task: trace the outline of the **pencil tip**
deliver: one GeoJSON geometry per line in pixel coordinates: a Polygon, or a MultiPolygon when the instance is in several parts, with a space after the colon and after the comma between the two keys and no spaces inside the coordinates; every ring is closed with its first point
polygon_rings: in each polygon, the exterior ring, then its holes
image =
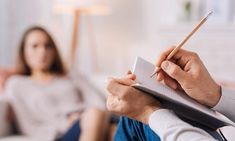
{"type": "Polygon", "coordinates": [[[207,16],[207,18],[211,16],[213,13],[213,11],[209,12],[209,14],[207,16]]]}
{"type": "Polygon", "coordinates": [[[154,78],[153,77],[157,72],[158,71],[154,71],[150,76],[150,78],[154,78]]]}
{"type": "Polygon", "coordinates": [[[152,74],[151,73],[150,78],[154,78],[152,77],[154,76],[159,72],[161,68],[160,67],[156,67],[152,74]]]}

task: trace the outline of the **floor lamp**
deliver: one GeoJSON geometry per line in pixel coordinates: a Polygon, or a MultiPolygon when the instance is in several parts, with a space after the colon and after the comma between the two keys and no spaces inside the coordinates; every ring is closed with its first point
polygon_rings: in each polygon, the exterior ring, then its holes
{"type": "MultiPolygon", "coordinates": [[[[106,15],[110,14],[110,9],[107,5],[107,1],[105,0],[57,0],[55,4],[54,11],[56,11],[56,13],[62,13],[60,14],[66,13],[73,14],[73,23],[72,36],[70,52],[71,66],[73,66],[75,62],[76,53],[78,48],[79,38],[80,34],[79,33],[79,27],[80,19],[81,15],[90,16],[98,15],[98,16],[102,15],[106,15]]],[[[89,31],[92,32],[88,34],[93,34],[92,27],[90,27],[89,31]]],[[[86,23],[90,26],[93,26],[89,23],[86,23]]],[[[93,40],[95,39],[91,39],[89,40],[93,40]]],[[[95,65],[97,64],[92,64],[95,65]]]]}

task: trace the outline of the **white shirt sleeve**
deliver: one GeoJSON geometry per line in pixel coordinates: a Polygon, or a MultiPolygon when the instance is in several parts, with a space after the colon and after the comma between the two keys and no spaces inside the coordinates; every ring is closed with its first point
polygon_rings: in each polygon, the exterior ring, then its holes
{"type": "Polygon", "coordinates": [[[234,122],[235,122],[235,113],[234,109],[235,105],[235,92],[234,90],[230,90],[225,88],[222,88],[222,94],[219,102],[218,103],[213,109],[223,114],[227,117],[234,122]]]}
{"type": "Polygon", "coordinates": [[[215,139],[206,132],[203,130],[193,126],[183,121],[176,116],[172,111],[165,109],[160,109],[151,114],[149,121],[149,125],[152,130],[156,133],[158,134],[161,139],[161,141],[216,141],[215,139]]]}

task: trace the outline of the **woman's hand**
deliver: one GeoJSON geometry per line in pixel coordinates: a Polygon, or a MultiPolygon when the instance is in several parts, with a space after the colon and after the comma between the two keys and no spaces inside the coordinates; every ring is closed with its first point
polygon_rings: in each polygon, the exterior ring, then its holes
{"type": "Polygon", "coordinates": [[[80,113],[73,113],[69,115],[68,118],[68,125],[66,126],[70,127],[76,122],[78,121],[81,115],[80,113]]]}
{"type": "Polygon", "coordinates": [[[107,106],[108,110],[117,114],[126,116],[130,118],[134,119],[147,124],[148,122],[149,116],[155,111],[159,109],[160,109],[160,104],[156,99],[151,96],[140,91],[130,86],[135,83],[134,79],[135,81],[136,76],[129,71],[127,76],[126,76],[122,78],[114,78],[110,79],[107,86],[107,91],[108,89],[109,93],[107,101],[107,106]]]}
{"type": "Polygon", "coordinates": [[[157,67],[161,67],[162,68],[160,72],[158,73],[157,77],[158,81],[162,81],[167,85],[174,89],[180,89],[185,91],[188,95],[189,96],[194,99],[200,103],[205,105],[209,107],[214,107],[218,102],[221,96],[220,87],[212,78],[204,65],[197,54],[189,51],[184,50],[180,50],[173,56],[171,60],[167,61],[166,60],[167,57],[174,48],[171,48],[166,51],[162,53],[156,64],[157,67]]]}

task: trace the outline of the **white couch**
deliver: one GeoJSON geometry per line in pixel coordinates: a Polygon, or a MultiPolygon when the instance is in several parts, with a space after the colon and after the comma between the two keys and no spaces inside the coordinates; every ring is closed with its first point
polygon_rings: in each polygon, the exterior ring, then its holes
{"type": "Polygon", "coordinates": [[[0,98],[0,137],[2,137],[10,134],[10,126],[7,121],[6,117],[6,113],[8,106],[7,102],[2,98],[0,98]]]}
{"type": "Polygon", "coordinates": [[[9,105],[8,104],[3,96],[0,96],[0,141],[40,141],[32,138],[31,138],[20,135],[13,135],[12,132],[11,126],[9,122],[7,120],[6,113],[7,115],[7,110],[9,105]]]}

